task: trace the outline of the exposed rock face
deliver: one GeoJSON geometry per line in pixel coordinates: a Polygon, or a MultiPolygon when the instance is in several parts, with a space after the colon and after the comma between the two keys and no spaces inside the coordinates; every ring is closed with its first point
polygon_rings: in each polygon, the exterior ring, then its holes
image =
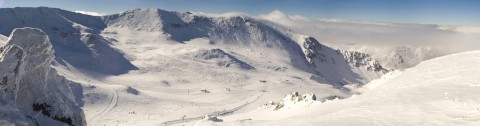
{"type": "Polygon", "coordinates": [[[429,46],[410,46],[406,45],[394,46],[384,46],[378,45],[374,46],[370,45],[353,45],[343,49],[348,50],[369,54],[369,56],[380,62],[381,65],[385,68],[391,69],[402,70],[413,67],[423,61],[437,57],[443,56],[447,54],[440,51],[441,49],[429,46]]]}
{"type": "Polygon", "coordinates": [[[24,59],[25,54],[23,50],[19,47],[15,45],[9,45],[11,46],[7,46],[0,48],[0,53],[1,51],[0,58],[1,56],[0,63],[0,67],[1,65],[0,72],[0,76],[1,78],[0,85],[2,92],[0,92],[3,99],[11,101],[14,101],[16,92],[18,91],[18,86],[15,84],[19,82],[19,81],[17,77],[15,76],[19,76],[20,69],[24,67],[22,63],[24,59]]]}
{"type": "Polygon", "coordinates": [[[356,67],[360,67],[363,66],[367,68],[367,71],[384,72],[388,72],[387,70],[383,68],[381,64],[377,61],[375,60],[368,54],[363,53],[354,51],[345,51],[337,50],[337,51],[342,53],[347,62],[356,67]]]}
{"type": "Polygon", "coordinates": [[[278,110],[283,108],[300,107],[298,106],[305,107],[306,107],[311,104],[315,102],[316,102],[316,98],[315,94],[311,93],[302,95],[299,95],[298,92],[293,92],[289,94],[288,94],[278,103],[274,103],[272,102],[268,104],[272,105],[276,105],[275,106],[274,110],[278,110]]]}
{"type": "Polygon", "coordinates": [[[319,53],[317,52],[322,50],[322,45],[315,39],[311,37],[307,37],[306,39],[305,37],[305,42],[303,44],[303,48],[304,46],[305,50],[304,52],[308,62],[311,64],[315,64],[314,62],[314,58],[316,58],[321,61],[323,62],[327,61],[326,60],[325,54],[319,53]]]}
{"type": "Polygon", "coordinates": [[[363,53],[350,51],[335,50],[327,46],[320,44],[315,38],[311,37],[304,37],[303,46],[303,50],[305,57],[309,63],[320,76],[314,78],[324,78],[328,81],[332,83],[341,85],[349,83],[365,84],[367,82],[371,80],[379,77],[388,71],[381,66],[379,62],[375,60],[368,55],[363,53]]]}
{"type": "MultiPolygon", "coordinates": [[[[50,118],[70,125],[81,126],[86,125],[84,115],[78,103],[76,103],[71,87],[74,83],[67,80],[63,77],[57,74],[56,70],[51,68],[50,64],[54,58],[54,53],[47,34],[38,29],[30,28],[20,28],[13,31],[10,38],[4,47],[0,48],[0,89],[1,99],[2,103],[8,103],[4,106],[9,106],[15,110],[9,110],[18,115],[22,115],[29,118],[22,121],[14,121],[20,119],[16,117],[8,116],[7,122],[11,122],[18,125],[18,122],[25,122],[37,124],[40,122],[45,122],[45,116],[50,118]]],[[[0,118],[4,116],[0,114],[0,118]]]]}

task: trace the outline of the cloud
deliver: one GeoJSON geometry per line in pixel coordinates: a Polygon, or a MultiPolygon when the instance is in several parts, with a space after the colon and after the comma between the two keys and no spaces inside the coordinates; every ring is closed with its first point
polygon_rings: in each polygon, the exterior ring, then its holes
{"type": "Polygon", "coordinates": [[[235,12],[219,13],[210,13],[198,12],[194,12],[197,14],[210,17],[229,17],[240,16],[245,17],[249,15],[241,12],[235,12]]]}
{"type": "Polygon", "coordinates": [[[278,10],[275,10],[271,12],[271,13],[263,15],[259,15],[258,17],[264,19],[272,21],[276,23],[278,23],[282,25],[289,26],[293,26],[297,23],[310,21],[309,19],[300,15],[292,15],[292,16],[284,14],[284,13],[278,10]]]}
{"type": "Polygon", "coordinates": [[[107,14],[104,13],[95,12],[91,11],[85,11],[77,10],[79,11],[74,11],[74,12],[87,15],[98,16],[102,16],[107,14]]]}
{"type": "Polygon", "coordinates": [[[313,20],[297,15],[287,15],[277,10],[267,14],[258,16],[259,18],[283,25],[296,32],[314,37],[318,40],[329,45],[350,45],[354,44],[361,45],[395,46],[399,45],[426,46],[441,48],[449,51],[450,52],[456,52],[468,50],[480,49],[480,27],[472,26],[449,26],[429,24],[414,24],[394,23],[374,21],[362,20],[332,19],[323,19],[313,20]]]}
{"type": "Polygon", "coordinates": [[[470,34],[480,34],[480,27],[478,26],[441,26],[437,28],[440,30],[449,30],[459,32],[470,34]]]}

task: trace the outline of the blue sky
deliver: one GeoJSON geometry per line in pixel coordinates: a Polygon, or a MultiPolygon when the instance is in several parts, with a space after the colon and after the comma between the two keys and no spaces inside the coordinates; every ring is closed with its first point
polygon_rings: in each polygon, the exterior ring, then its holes
{"type": "Polygon", "coordinates": [[[41,6],[54,7],[73,11],[77,10],[88,11],[111,14],[121,12],[135,8],[157,8],[174,11],[197,11],[211,13],[233,12],[233,11],[246,13],[252,15],[266,14],[274,10],[279,10],[287,14],[298,14],[312,19],[327,18],[333,18],[363,20],[368,20],[392,22],[407,23],[439,24],[456,25],[475,25],[480,26],[480,0],[4,0],[0,0],[0,4],[4,1],[3,7],[30,7],[41,6]]]}

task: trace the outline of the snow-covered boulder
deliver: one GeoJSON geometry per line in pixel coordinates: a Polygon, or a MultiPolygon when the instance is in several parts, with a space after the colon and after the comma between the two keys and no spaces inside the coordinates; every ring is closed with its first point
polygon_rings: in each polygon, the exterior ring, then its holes
{"type": "Polygon", "coordinates": [[[278,110],[282,109],[287,108],[303,107],[307,107],[311,104],[317,102],[316,99],[317,99],[315,95],[316,94],[311,93],[302,95],[299,95],[298,92],[292,92],[291,94],[287,94],[279,103],[275,103],[271,101],[266,105],[273,105],[275,106],[274,110],[278,110]]]}
{"type": "Polygon", "coordinates": [[[56,70],[51,68],[50,64],[54,58],[54,54],[48,35],[39,29],[31,28],[20,28],[13,31],[5,46],[0,48],[0,76],[1,80],[0,85],[0,93],[2,96],[0,99],[1,103],[7,103],[0,106],[6,106],[6,110],[0,111],[9,111],[15,115],[19,115],[19,117],[15,116],[5,115],[0,114],[0,117],[9,117],[5,120],[0,120],[9,123],[20,125],[25,122],[33,124],[47,125],[59,121],[70,125],[81,126],[86,125],[86,123],[83,112],[76,100],[76,97],[73,92],[71,87],[74,83],[57,74],[56,70]],[[28,118],[24,120],[17,120],[20,118],[28,118]]]}

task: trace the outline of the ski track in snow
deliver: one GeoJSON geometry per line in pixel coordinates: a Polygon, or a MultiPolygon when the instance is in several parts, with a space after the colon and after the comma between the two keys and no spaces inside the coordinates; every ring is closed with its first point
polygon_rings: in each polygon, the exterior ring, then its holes
{"type": "MultiPolygon", "coordinates": [[[[249,102],[247,101],[246,103],[231,109],[226,110],[222,111],[218,111],[212,112],[206,115],[215,116],[222,116],[231,114],[238,110],[242,109],[243,107],[247,106],[252,103],[258,100],[264,93],[263,91],[262,93],[257,96],[256,97],[256,98],[249,102]]],[[[172,125],[175,124],[184,123],[192,121],[194,121],[198,120],[203,119],[204,116],[197,116],[199,117],[194,117],[190,118],[182,119],[167,121],[160,124],[168,125],[172,125]]]]}
{"type": "Polygon", "coordinates": [[[113,108],[117,106],[118,100],[118,96],[119,98],[117,91],[114,89],[110,87],[109,88],[111,89],[112,95],[110,102],[105,109],[101,110],[103,111],[95,115],[90,119],[89,120],[90,124],[91,123],[95,123],[93,124],[90,125],[94,125],[97,121],[95,121],[99,119],[99,117],[103,117],[104,115],[112,110],[113,110],[113,108]]]}

